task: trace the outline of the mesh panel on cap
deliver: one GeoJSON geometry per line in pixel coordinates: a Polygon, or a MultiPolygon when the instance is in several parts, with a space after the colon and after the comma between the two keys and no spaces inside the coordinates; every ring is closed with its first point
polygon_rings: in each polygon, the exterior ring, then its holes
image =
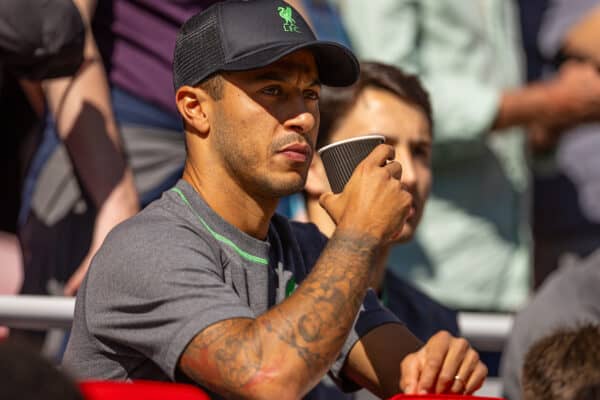
{"type": "Polygon", "coordinates": [[[224,64],[224,52],[221,46],[220,35],[216,12],[208,12],[194,16],[184,24],[177,38],[174,57],[174,84],[176,89],[184,85],[194,85],[198,83],[209,75],[217,71],[224,64]]]}

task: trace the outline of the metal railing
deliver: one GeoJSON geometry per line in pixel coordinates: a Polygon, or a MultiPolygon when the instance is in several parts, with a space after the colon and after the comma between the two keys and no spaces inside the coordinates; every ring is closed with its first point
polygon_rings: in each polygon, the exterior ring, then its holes
{"type": "MultiPolygon", "coordinates": [[[[52,296],[34,296],[22,295],[18,296],[0,295],[0,326],[37,330],[61,329],[65,330],[71,328],[75,304],[75,298],[52,296]]],[[[512,328],[513,318],[511,314],[476,313],[466,312],[460,312],[458,316],[458,322],[463,336],[476,348],[481,351],[502,351],[504,343],[512,328]]],[[[477,395],[499,397],[502,393],[502,381],[496,377],[489,377],[484,385],[477,393],[477,395]]],[[[54,354],[55,350],[47,350],[44,352],[54,354]]]]}
{"type": "MultiPolygon", "coordinates": [[[[29,296],[25,295],[15,296],[4,295],[0,297],[0,325],[18,328],[38,330],[44,330],[52,328],[67,329],[71,327],[75,302],[75,298],[52,296],[29,296]]],[[[472,345],[480,350],[491,351],[501,351],[505,341],[509,334],[512,326],[513,315],[507,314],[460,312],[458,318],[459,325],[462,335],[469,340],[472,345]]]]}
{"type": "Polygon", "coordinates": [[[0,325],[15,328],[38,330],[45,330],[54,328],[63,329],[69,329],[72,323],[75,302],[75,298],[52,296],[39,296],[21,295],[17,296],[5,295],[0,295],[0,325]]]}

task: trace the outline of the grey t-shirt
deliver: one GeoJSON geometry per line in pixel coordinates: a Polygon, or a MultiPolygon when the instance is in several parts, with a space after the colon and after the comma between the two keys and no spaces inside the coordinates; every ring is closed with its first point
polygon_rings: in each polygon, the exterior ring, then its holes
{"type": "MultiPolygon", "coordinates": [[[[95,257],[78,294],[72,333],[64,358],[64,365],[78,378],[180,380],[184,378],[177,371],[177,363],[183,351],[196,334],[214,323],[231,318],[254,318],[285,298],[304,280],[319,256],[327,241],[314,225],[291,222],[277,214],[272,218],[267,241],[261,241],[242,232],[218,216],[185,181],[181,180],[177,185],[137,215],[121,224],[110,233],[95,257]]],[[[329,372],[337,379],[349,351],[359,338],[378,325],[398,321],[393,315],[382,308],[373,292],[369,290],[341,353],[329,372]]]]}

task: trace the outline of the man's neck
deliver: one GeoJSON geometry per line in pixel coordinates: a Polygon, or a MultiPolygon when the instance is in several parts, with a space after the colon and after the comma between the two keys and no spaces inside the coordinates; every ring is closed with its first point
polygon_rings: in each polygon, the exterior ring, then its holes
{"type": "Polygon", "coordinates": [[[245,233],[260,240],[265,240],[268,234],[269,224],[277,206],[277,200],[256,199],[233,180],[218,173],[201,174],[190,162],[186,162],[183,177],[216,213],[229,223],[245,233]]]}

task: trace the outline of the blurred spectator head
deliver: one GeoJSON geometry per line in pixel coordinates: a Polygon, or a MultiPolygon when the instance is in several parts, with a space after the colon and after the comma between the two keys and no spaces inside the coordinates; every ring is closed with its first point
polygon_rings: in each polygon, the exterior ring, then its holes
{"type": "Polygon", "coordinates": [[[50,362],[27,346],[9,339],[0,343],[0,400],[18,399],[23,400],[82,400],[83,398],[73,381],[50,362]]]}
{"type": "MultiPolygon", "coordinates": [[[[320,111],[321,119],[317,143],[317,149],[334,142],[368,134],[378,134],[386,136],[386,143],[394,147],[396,160],[401,164],[403,169],[401,181],[405,189],[413,195],[414,215],[410,217],[395,242],[404,242],[412,238],[422,215],[430,189],[431,181],[432,113],[428,94],[417,77],[405,73],[397,67],[375,62],[362,63],[358,81],[352,86],[341,88],[323,88],[320,97],[320,111]]],[[[308,203],[319,198],[321,194],[329,190],[327,178],[320,158],[315,154],[305,188],[308,203]]],[[[317,223],[320,229],[327,235],[334,228],[317,223]]],[[[308,204],[310,215],[312,207],[308,204]]],[[[314,221],[314,215],[309,218],[314,221]]]]}
{"type": "Polygon", "coordinates": [[[368,88],[375,88],[383,90],[418,108],[424,115],[429,125],[429,133],[433,131],[432,110],[428,93],[423,87],[418,77],[414,75],[407,74],[397,67],[377,62],[362,62],[358,81],[352,86],[337,88],[323,87],[320,99],[320,107],[321,117],[317,147],[319,148],[331,143],[331,137],[338,125],[358,101],[364,90],[368,88]]]}
{"type": "Polygon", "coordinates": [[[560,330],[536,342],[527,353],[523,369],[523,400],[541,399],[554,400],[588,399],[593,397],[587,397],[599,392],[596,384],[600,383],[600,326],[589,324],[576,329],[560,330]],[[588,385],[596,385],[595,388],[588,385]]]}
{"type": "Polygon", "coordinates": [[[51,0],[40,2],[36,0],[5,0],[0,3],[0,60],[12,73],[21,78],[37,80],[73,75],[83,62],[83,57],[85,38],[85,26],[78,9],[72,0],[51,0]]]}

